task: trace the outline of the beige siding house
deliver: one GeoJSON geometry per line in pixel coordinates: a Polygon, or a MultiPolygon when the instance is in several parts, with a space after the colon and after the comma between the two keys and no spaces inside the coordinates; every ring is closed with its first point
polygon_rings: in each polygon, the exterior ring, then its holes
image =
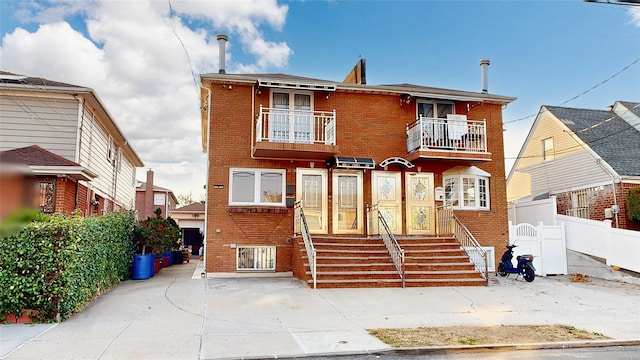
{"type": "Polygon", "coordinates": [[[618,101],[608,110],[595,110],[542,106],[513,167],[507,179],[507,198],[509,202],[520,201],[549,194],[557,197],[558,213],[597,220],[612,219],[615,226],[633,229],[640,227],[627,219],[625,201],[629,189],[640,185],[640,119],[640,104],[636,103],[618,101]]]}
{"type": "Polygon", "coordinates": [[[135,202],[135,180],[136,168],[144,165],[95,92],[89,88],[39,78],[24,76],[0,71],[0,151],[8,150],[36,145],[52,153],[76,163],[92,172],[96,177],[90,181],[79,181],[76,202],[81,209],[83,203],[93,204],[88,210],[92,213],[103,213],[120,209],[133,209],[135,202]]]}

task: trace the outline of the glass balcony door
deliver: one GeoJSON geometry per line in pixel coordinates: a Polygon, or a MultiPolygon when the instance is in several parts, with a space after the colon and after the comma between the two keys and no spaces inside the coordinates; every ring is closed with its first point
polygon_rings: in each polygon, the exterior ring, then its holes
{"type": "Polygon", "coordinates": [[[269,139],[273,141],[282,142],[290,142],[313,143],[314,139],[313,128],[312,99],[311,94],[296,93],[290,92],[272,92],[272,113],[269,120],[269,139]]]}

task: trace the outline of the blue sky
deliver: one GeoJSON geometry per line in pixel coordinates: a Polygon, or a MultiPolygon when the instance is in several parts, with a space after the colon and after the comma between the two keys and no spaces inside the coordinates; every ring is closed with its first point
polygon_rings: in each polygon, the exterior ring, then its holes
{"type": "Polygon", "coordinates": [[[146,168],[154,168],[156,185],[170,188],[178,195],[191,193],[197,200],[203,195],[206,172],[205,157],[200,148],[198,102],[194,74],[218,71],[216,34],[229,34],[226,72],[281,73],[341,81],[360,58],[366,59],[368,84],[407,83],[460,90],[479,91],[481,84],[479,60],[490,59],[488,88],[490,93],[518,97],[504,110],[506,163],[510,167],[541,105],[556,105],[604,110],[616,100],[640,102],[640,7],[592,3],[575,0],[537,1],[229,1],[149,0],[25,1],[0,0],[2,41],[0,49],[0,66],[3,70],[91,87],[96,91],[145,163],[145,168],[138,171],[138,179],[144,180],[146,168]]]}

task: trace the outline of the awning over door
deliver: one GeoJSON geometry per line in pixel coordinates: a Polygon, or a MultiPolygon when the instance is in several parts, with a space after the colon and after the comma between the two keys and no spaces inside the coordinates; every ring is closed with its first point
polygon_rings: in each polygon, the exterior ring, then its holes
{"type": "Polygon", "coordinates": [[[353,157],[341,157],[335,156],[331,159],[330,164],[331,166],[336,168],[353,169],[375,169],[376,165],[375,161],[371,158],[353,157]]]}

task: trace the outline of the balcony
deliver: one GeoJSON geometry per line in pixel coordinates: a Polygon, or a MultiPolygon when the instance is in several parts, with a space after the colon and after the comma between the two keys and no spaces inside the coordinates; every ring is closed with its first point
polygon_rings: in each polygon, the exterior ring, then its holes
{"type": "Polygon", "coordinates": [[[255,135],[256,139],[252,154],[257,157],[291,159],[320,160],[328,160],[339,152],[336,143],[336,128],[335,124],[336,116],[336,111],[319,111],[266,108],[261,106],[256,121],[255,135]]]}
{"type": "Polygon", "coordinates": [[[418,158],[445,159],[475,161],[491,161],[491,154],[487,150],[486,120],[468,120],[465,115],[450,115],[446,118],[436,118],[420,117],[414,123],[407,125],[407,160],[412,161],[418,158]]]}

